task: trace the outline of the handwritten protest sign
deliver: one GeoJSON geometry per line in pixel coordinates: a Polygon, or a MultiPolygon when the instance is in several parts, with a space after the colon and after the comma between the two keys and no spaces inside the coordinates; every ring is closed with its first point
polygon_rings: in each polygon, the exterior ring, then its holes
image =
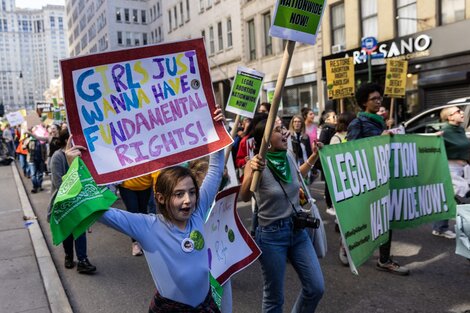
{"type": "Polygon", "coordinates": [[[384,92],[384,96],[389,97],[399,97],[403,98],[405,96],[406,88],[406,84],[408,64],[408,60],[402,60],[388,59],[386,69],[386,76],[384,92]]]}
{"type": "Polygon", "coordinates": [[[215,203],[208,216],[205,226],[205,237],[208,249],[210,272],[218,282],[222,285],[233,275],[248,266],[260,256],[261,252],[252,238],[241,222],[236,209],[239,186],[222,191],[217,195],[215,203]]]}
{"type": "Polygon", "coordinates": [[[23,116],[20,111],[16,111],[16,112],[7,113],[6,116],[6,117],[8,121],[11,126],[21,125],[25,120],[23,116]]]}
{"type": "Polygon", "coordinates": [[[28,128],[31,128],[37,125],[41,124],[41,120],[36,112],[32,111],[31,111],[26,115],[25,119],[28,128]]]}
{"type": "Polygon", "coordinates": [[[353,56],[348,58],[342,58],[330,60],[326,60],[326,69],[327,85],[328,99],[340,99],[348,97],[354,96],[355,90],[355,86],[354,65],[353,56]]]}
{"type": "Polygon", "coordinates": [[[456,205],[442,137],[413,135],[395,135],[393,136],[378,136],[324,147],[320,152],[321,161],[340,225],[341,232],[352,260],[352,270],[366,261],[378,246],[388,240],[388,230],[415,227],[424,223],[455,217],[456,205]]]}
{"type": "Polygon", "coordinates": [[[44,113],[48,113],[53,111],[53,107],[54,107],[52,102],[44,101],[37,101],[35,104],[36,110],[38,113],[39,114],[44,113]]]}
{"type": "Polygon", "coordinates": [[[238,67],[237,72],[225,110],[251,119],[254,115],[259,97],[264,76],[264,74],[255,70],[244,67],[238,67]]]}
{"type": "Polygon", "coordinates": [[[232,142],[222,123],[213,123],[212,114],[215,109],[215,103],[203,40],[196,39],[186,41],[85,56],[61,61],[67,116],[75,144],[86,146],[87,150],[83,155],[83,159],[98,184],[105,184],[142,175],[166,167],[203,156],[223,148],[232,142]]]}
{"type": "Polygon", "coordinates": [[[319,27],[324,8],[325,0],[313,0],[309,1],[299,0],[278,0],[275,7],[273,24],[270,29],[270,35],[272,36],[313,45],[316,41],[317,32],[319,27]]]}

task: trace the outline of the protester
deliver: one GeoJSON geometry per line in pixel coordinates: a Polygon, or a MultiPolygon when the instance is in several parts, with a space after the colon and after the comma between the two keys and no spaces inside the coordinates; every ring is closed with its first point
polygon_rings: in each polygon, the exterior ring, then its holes
{"type": "MultiPolygon", "coordinates": [[[[303,119],[301,115],[294,115],[291,120],[289,125],[289,129],[290,135],[288,143],[289,150],[291,150],[295,156],[298,166],[304,163],[312,153],[311,143],[309,137],[305,132],[305,124],[303,119]]],[[[309,183],[312,183],[318,175],[317,171],[308,171],[307,178],[309,183]]]]}
{"type": "MultiPolygon", "coordinates": [[[[189,169],[181,166],[177,166],[165,169],[160,172],[155,187],[155,195],[160,214],[154,215],[133,213],[111,208],[101,217],[100,222],[137,240],[141,245],[157,289],[156,293],[150,305],[149,312],[220,312],[211,295],[209,283],[209,268],[207,247],[204,243],[204,225],[205,217],[213,202],[223,173],[224,165],[224,153],[223,149],[210,156],[209,170],[201,187],[197,186],[196,180],[189,169]]],[[[76,146],[65,151],[70,165],[74,157],[81,155],[82,146],[76,146]]],[[[218,109],[214,113],[215,122],[223,120],[222,110],[218,109]]]]}
{"type": "Polygon", "coordinates": [[[311,145],[315,142],[315,143],[318,141],[317,126],[314,121],[315,115],[312,109],[305,107],[301,109],[301,114],[304,120],[305,124],[305,131],[308,136],[309,136],[311,145]]]}
{"type": "Polygon", "coordinates": [[[260,113],[269,113],[271,106],[272,105],[268,102],[262,102],[261,104],[260,102],[257,112],[260,113]]]}
{"type": "Polygon", "coordinates": [[[47,156],[47,149],[45,144],[40,142],[35,136],[29,136],[25,141],[25,145],[27,146],[28,154],[27,160],[29,165],[29,173],[30,171],[33,186],[32,193],[36,193],[43,190],[42,185],[45,168],[45,164],[47,156]]]}
{"type": "MultiPolygon", "coordinates": [[[[331,139],[334,135],[336,131],[337,118],[336,113],[332,110],[328,110],[323,113],[321,118],[322,122],[320,127],[321,129],[318,141],[324,145],[329,145],[331,139]]],[[[326,211],[327,214],[334,216],[336,215],[331,198],[330,192],[327,184],[325,182],[324,187],[324,193],[326,205],[327,206],[326,211]]],[[[324,181],[324,174],[322,177],[324,181]]],[[[323,165],[322,170],[323,172],[323,165]]]]}
{"type": "MultiPolygon", "coordinates": [[[[294,156],[289,156],[287,151],[288,131],[283,125],[275,125],[270,140],[266,160],[268,167],[265,171],[265,163],[258,154],[255,155],[245,167],[245,177],[241,187],[240,194],[242,201],[249,201],[254,194],[259,209],[255,240],[263,253],[259,259],[261,264],[264,284],[263,291],[262,312],[281,312],[284,301],[284,276],[288,259],[296,270],[302,285],[302,289],[293,308],[292,312],[314,312],[324,292],[324,281],[319,262],[309,235],[305,229],[294,229],[293,218],[295,214],[294,210],[300,210],[299,197],[300,183],[297,176],[297,171],[294,156]],[[257,191],[253,194],[250,190],[254,171],[262,171],[257,191]]],[[[266,119],[256,125],[254,132],[257,153],[260,148],[266,124],[266,119]]],[[[300,167],[301,172],[304,177],[311,169],[317,157],[316,145],[314,151],[300,167]]]]}
{"type": "Polygon", "coordinates": [[[381,116],[384,120],[387,127],[388,128],[389,128],[393,127],[394,123],[394,119],[392,119],[389,115],[389,111],[384,105],[380,106],[379,110],[377,113],[377,115],[381,116]]]}
{"type": "Polygon", "coordinates": [[[26,133],[19,141],[18,147],[17,147],[16,151],[20,165],[23,171],[23,174],[25,178],[30,178],[30,173],[28,164],[27,159],[28,154],[27,145],[24,144],[25,140],[28,136],[26,133]]]}
{"type": "MultiPolygon", "coordinates": [[[[383,90],[381,86],[375,83],[365,83],[359,87],[355,95],[357,102],[365,111],[359,113],[357,118],[356,118],[349,124],[346,139],[350,141],[368,137],[377,136],[384,134],[390,134],[385,130],[386,126],[382,117],[377,114],[383,100],[382,94],[383,90]]],[[[389,230],[389,240],[380,246],[380,256],[377,262],[376,268],[379,270],[402,275],[407,275],[411,272],[405,267],[401,266],[392,260],[390,254],[391,250],[392,232],[393,231],[389,230]]]]}
{"type": "MultiPolygon", "coordinates": [[[[446,122],[446,124],[442,129],[444,142],[448,160],[449,168],[454,189],[455,194],[462,197],[466,197],[469,191],[468,182],[463,179],[465,166],[468,166],[468,161],[470,154],[470,141],[466,136],[465,129],[461,126],[464,121],[464,111],[457,107],[449,107],[442,110],[440,114],[441,120],[446,122]]],[[[449,229],[449,220],[442,220],[433,223],[433,227],[432,234],[436,236],[452,239],[456,239],[456,234],[449,229]]]]}
{"type": "MultiPolygon", "coordinates": [[[[77,271],[82,274],[88,274],[96,271],[96,266],[92,265],[88,259],[87,252],[87,246],[86,232],[74,240],[72,234],[63,241],[63,246],[65,254],[65,259],[64,264],[65,268],[70,269],[74,268],[75,264],[74,259],[74,245],[77,258],[77,271]]],[[[58,145],[59,149],[55,151],[51,158],[50,166],[51,176],[51,194],[52,194],[49,206],[48,215],[48,222],[51,214],[50,211],[57,192],[62,182],[62,178],[67,172],[69,168],[65,154],[66,145],[69,137],[69,133],[67,129],[64,129],[60,131],[58,139],[58,145]]]]}
{"type": "Polygon", "coordinates": [[[8,123],[4,125],[3,130],[2,136],[4,141],[7,148],[7,155],[11,157],[14,157],[15,152],[14,143],[14,139],[13,134],[10,128],[10,126],[8,123]]]}

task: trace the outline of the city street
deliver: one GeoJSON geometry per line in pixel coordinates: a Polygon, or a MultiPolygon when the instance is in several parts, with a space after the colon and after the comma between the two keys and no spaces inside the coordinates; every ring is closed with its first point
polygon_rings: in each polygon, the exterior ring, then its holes
{"type": "MultiPolygon", "coordinates": [[[[411,276],[402,277],[375,270],[375,256],[359,268],[359,276],[354,275],[340,263],[337,256],[339,236],[334,230],[333,217],[324,214],[325,208],[322,197],[323,183],[313,183],[312,190],[325,220],[329,244],[329,251],[327,257],[321,261],[326,287],[324,296],[316,312],[325,313],[350,312],[354,313],[365,312],[446,312],[459,313],[470,312],[470,262],[454,253],[455,241],[431,236],[431,225],[424,225],[418,228],[395,232],[391,250],[395,260],[411,269],[411,276]]],[[[49,228],[46,219],[46,210],[49,199],[50,181],[46,176],[43,193],[31,194],[31,183],[29,179],[21,178],[37,216],[74,312],[79,313],[104,312],[146,312],[154,290],[153,282],[144,257],[135,257],[131,255],[131,242],[129,238],[98,223],[93,226],[87,235],[89,259],[98,269],[95,275],[79,275],[75,269],[68,270],[63,267],[64,255],[62,247],[52,246],[49,228]]],[[[262,280],[259,262],[255,262],[250,267],[232,277],[233,297],[233,313],[260,312],[262,292],[262,280]]],[[[300,285],[293,269],[289,265],[286,277],[285,311],[289,312],[299,291],[300,285]]],[[[245,225],[249,225],[251,214],[249,206],[239,201],[238,211],[245,225]]],[[[115,206],[123,208],[122,202],[118,201],[115,206]]]]}

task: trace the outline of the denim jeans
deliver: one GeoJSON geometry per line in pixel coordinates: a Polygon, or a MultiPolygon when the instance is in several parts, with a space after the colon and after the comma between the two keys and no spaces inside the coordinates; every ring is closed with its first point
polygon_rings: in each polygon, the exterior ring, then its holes
{"type": "Polygon", "coordinates": [[[73,239],[73,235],[71,235],[64,240],[63,242],[63,246],[65,254],[73,258],[74,252],[73,248],[75,242],[75,251],[77,256],[77,260],[81,261],[87,258],[87,247],[86,232],[79,237],[75,240],[73,239]]]}
{"type": "Polygon", "coordinates": [[[35,161],[29,163],[29,168],[31,176],[33,187],[35,189],[42,188],[43,176],[45,165],[43,161],[39,162],[35,161]]]}
{"type": "Polygon", "coordinates": [[[293,308],[292,312],[299,313],[310,312],[314,312],[324,292],[324,281],[319,262],[310,239],[306,231],[302,230],[294,232],[291,218],[281,220],[277,221],[267,226],[258,226],[256,232],[256,241],[262,252],[262,254],[259,259],[261,263],[264,282],[262,308],[262,312],[282,312],[284,300],[284,278],[288,258],[297,273],[302,285],[302,288],[293,308]]]}
{"type": "Polygon", "coordinates": [[[29,166],[27,160],[26,161],[27,155],[25,154],[20,154],[22,153],[18,154],[18,158],[20,163],[20,165],[23,171],[23,173],[25,177],[30,176],[29,166]]]}
{"type": "MultiPolygon", "coordinates": [[[[147,214],[148,212],[148,206],[152,188],[151,187],[147,189],[143,190],[139,190],[135,191],[121,186],[119,186],[120,195],[126,207],[127,211],[134,213],[138,213],[147,214]]],[[[136,240],[132,238],[133,243],[136,240]]]]}

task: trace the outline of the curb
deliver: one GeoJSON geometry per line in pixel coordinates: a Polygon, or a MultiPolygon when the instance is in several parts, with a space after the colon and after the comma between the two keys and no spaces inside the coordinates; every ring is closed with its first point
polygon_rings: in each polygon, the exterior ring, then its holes
{"type": "MultiPolygon", "coordinates": [[[[28,227],[30,236],[41,276],[49,304],[52,313],[73,313],[71,306],[49,251],[43,234],[38,222],[32,224],[28,227]]],[[[11,165],[15,182],[17,187],[18,192],[22,209],[25,216],[36,216],[32,209],[31,204],[27,195],[25,189],[18,172],[15,162],[14,161],[11,165]]]]}

